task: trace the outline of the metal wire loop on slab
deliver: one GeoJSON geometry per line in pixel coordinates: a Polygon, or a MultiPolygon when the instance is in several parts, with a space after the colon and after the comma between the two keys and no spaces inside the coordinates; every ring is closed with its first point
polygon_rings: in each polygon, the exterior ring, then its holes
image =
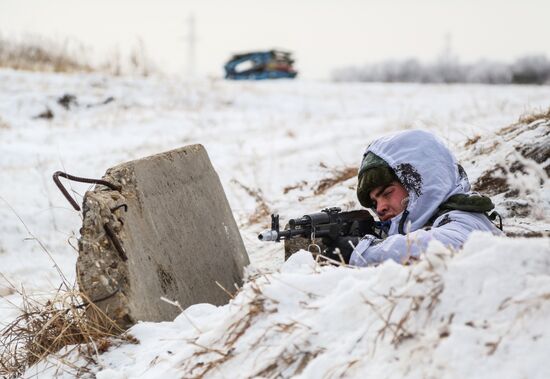
{"type": "Polygon", "coordinates": [[[68,174],[61,171],[58,171],[53,174],[53,179],[56,185],[75,210],[80,211],[81,209],[77,202],[70,195],[59,179],[59,177],[63,177],[70,180],[78,182],[96,184],[104,185],[111,189],[116,191],[120,191],[122,187],[120,185],[114,184],[104,180],[79,177],[68,174]]]}
{"type": "Polygon", "coordinates": [[[112,244],[113,244],[118,253],[119,257],[124,261],[128,259],[127,255],[121,243],[113,229],[107,222],[104,226],[105,231],[112,244]]]}
{"type": "Polygon", "coordinates": [[[111,211],[111,213],[113,213],[117,210],[121,208],[124,208],[124,212],[127,212],[128,211],[128,207],[127,204],[123,203],[124,204],[121,204],[110,209],[111,211]]]}

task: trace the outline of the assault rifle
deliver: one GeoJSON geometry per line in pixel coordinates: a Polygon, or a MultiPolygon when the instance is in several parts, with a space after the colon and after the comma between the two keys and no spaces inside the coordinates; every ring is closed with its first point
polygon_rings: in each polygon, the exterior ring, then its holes
{"type": "Polygon", "coordinates": [[[298,240],[302,238],[308,241],[307,245],[324,245],[324,249],[319,246],[320,254],[337,261],[343,260],[348,263],[354,246],[366,234],[376,235],[375,222],[371,214],[365,210],[359,210],[343,212],[337,207],[331,207],[318,212],[305,215],[299,218],[288,220],[288,228],[280,231],[279,214],[271,214],[271,229],[258,234],[258,239],[262,241],[272,241],[276,242],[285,241],[285,254],[286,258],[301,248],[306,248],[303,243],[293,247],[289,242],[294,239],[298,240]],[[316,243],[319,237],[323,243],[316,243]]]}

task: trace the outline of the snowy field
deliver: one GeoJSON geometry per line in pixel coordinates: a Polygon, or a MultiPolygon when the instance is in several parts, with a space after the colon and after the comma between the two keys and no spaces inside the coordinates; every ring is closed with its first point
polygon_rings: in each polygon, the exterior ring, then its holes
{"type": "MultiPolygon", "coordinates": [[[[282,221],[330,206],[357,209],[354,178],[346,180],[318,195],[314,193],[321,180],[335,177],[340,170],[357,166],[369,141],[386,133],[411,128],[429,129],[445,140],[461,161],[473,182],[486,171],[508,161],[517,141],[548,140],[550,122],[535,125],[516,137],[494,133],[516,122],[521,115],[549,109],[550,86],[421,85],[413,84],[345,84],[300,81],[248,82],[204,81],[191,83],[159,78],[114,78],[95,74],[77,75],[26,73],[0,69],[0,321],[5,324],[17,317],[22,299],[7,282],[31,295],[46,297],[61,285],[57,265],[71,283],[75,279],[76,246],[81,219],[56,189],[50,175],[59,169],[83,177],[101,178],[106,169],[121,162],[196,143],[204,144],[224,187],[251,260],[250,281],[229,305],[217,308],[206,304],[193,306],[172,323],[140,323],[130,331],[142,343],[121,346],[99,356],[88,368],[100,378],[218,377],[223,378],[272,377],[479,378],[549,378],[550,370],[545,363],[550,346],[550,336],[546,323],[550,315],[550,250],[549,227],[550,191],[546,173],[537,165],[525,165],[524,175],[510,182],[518,187],[520,200],[515,202],[497,191],[493,198],[504,217],[505,230],[538,236],[530,239],[473,236],[461,252],[452,252],[434,243],[423,261],[410,267],[387,263],[371,269],[319,267],[303,252],[284,264],[282,244],[261,244],[255,236],[269,225],[269,215],[262,216],[260,207],[281,214],[282,221]],[[66,93],[75,96],[63,106],[58,100],[66,93]],[[49,109],[54,118],[36,117],[49,109]],[[510,211],[527,204],[524,213],[510,211]]],[[[26,377],[74,376],[74,369],[50,367],[55,358],[28,371],[26,377]]],[[[88,186],[72,184],[79,202],[88,186]]]]}

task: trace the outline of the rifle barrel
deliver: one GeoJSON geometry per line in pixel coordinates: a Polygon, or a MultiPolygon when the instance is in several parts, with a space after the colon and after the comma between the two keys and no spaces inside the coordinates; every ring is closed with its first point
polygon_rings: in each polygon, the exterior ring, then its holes
{"type": "Polygon", "coordinates": [[[266,230],[258,235],[258,239],[261,241],[277,241],[278,237],[278,233],[276,231],[272,230],[266,230]]]}

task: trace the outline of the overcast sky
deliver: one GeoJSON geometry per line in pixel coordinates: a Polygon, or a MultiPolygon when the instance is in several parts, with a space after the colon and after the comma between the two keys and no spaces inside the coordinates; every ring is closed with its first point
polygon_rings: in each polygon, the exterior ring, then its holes
{"type": "Polygon", "coordinates": [[[60,40],[69,38],[83,42],[96,57],[110,54],[117,48],[125,51],[142,39],[148,52],[162,69],[168,72],[186,74],[188,67],[188,53],[189,15],[194,14],[196,25],[195,71],[198,76],[222,76],[224,63],[233,52],[282,48],[293,51],[297,61],[296,66],[302,77],[314,79],[328,78],[332,69],[343,66],[356,65],[388,59],[417,58],[424,61],[433,60],[443,50],[446,35],[450,35],[452,49],[465,63],[483,58],[508,61],[525,54],[540,53],[550,56],[550,0],[505,1],[501,0],[287,0],[266,1],[250,0],[0,0],[0,32],[5,37],[19,36],[25,33],[33,33],[60,40]]]}

